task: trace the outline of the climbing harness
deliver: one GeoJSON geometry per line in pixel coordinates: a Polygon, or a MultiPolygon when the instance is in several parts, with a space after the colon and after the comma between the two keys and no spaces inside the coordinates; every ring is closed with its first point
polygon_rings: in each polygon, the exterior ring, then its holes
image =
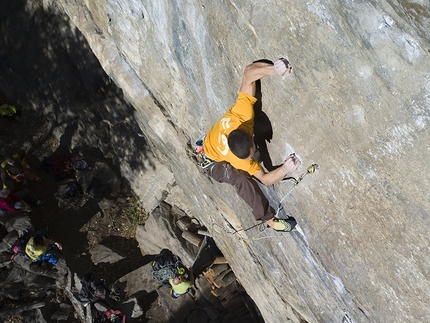
{"type": "MultiPolygon", "coordinates": [[[[207,134],[203,134],[196,142],[193,149],[190,144],[187,150],[190,155],[196,163],[198,167],[202,168],[205,172],[210,171],[212,167],[217,163],[205,155],[203,145],[203,141],[206,135],[207,134]]],[[[283,178],[280,182],[292,182],[293,186],[283,197],[280,201],[276,212],[274,217],[277,217],[279,213],[283,208],[282,204],[285,199],[308,174],[313,174],[320,167],[316,164],[312,164],[307,168],[305,173],[301,174],[298,179],[291,177],[287,177],[283,178]]],[[[266,238],[277,237],[273,236],[258,237],[269,227],[265,225],[265,221],[262,221],[246,229],[235,230],[235,232],[231,234],[234,235],[239,232],[245,232],[254,228],[260,225],[260,232],[252,237],[248,240],[257,240],[266,238]]],[[[213,229],[214,223],[212,220],[212,230],[215,232],[213,229]]],[[[248,239],[240,238],[239,239],[246,240],[248,239]]]]}
{"type": "Polygon", "coordinates": [[[189,153],[196,163],[198,167],[209,170],[209,169],[215,165],[215,161],[214,161],[207,156],[204,152],[203,145],[203,141],[206,135],[207,134],[203,134],[196,142],[195,144],[195,148],[188,147],[188,151],[189,153]]]}
{"type": "Polygon", "coordinates": [[[113,284],[110,289],[110,292],[108,296],[112,299],[118,302],[120,301],[120,291],[119,287],[118,287],[114,284],[113,284]]]}

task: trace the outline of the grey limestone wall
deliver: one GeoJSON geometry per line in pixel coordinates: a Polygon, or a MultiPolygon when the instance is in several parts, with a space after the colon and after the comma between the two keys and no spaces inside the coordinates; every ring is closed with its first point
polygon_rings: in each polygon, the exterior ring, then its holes
{"type": "MultiPolygon", "coordinates": [[[[429,274],[429,173],[427,169],[430,137],[430,6],[428,1],[336,1],[332,0],[250,1],[217,1],[61,0],[57,2],[85,36],[104,69],[121,88],[136,111],[134,117],[151,144],[163,177],[156,172],[152,183],[165,187],[171,203],[200,219],[209,229],[243,285],[259,307],[267,322],[373,322],[430,322],[427,297],[430,293],[429,274]],[[293,150],[303,163],[295,176],[305,172],[308,165],[318,163],[321,169],[306,178],[283,202],[285,212],[293,215],[299,221],[299,231],[289,234],[279,234],[267,230],[255,238],[259,228],[233,235],[233,229],[247,228],[255,224],[248,207],[236,197],[233,189],[210,181],[199,172],[186,155],[186,143],[198,138],[234,103],[245,66],[258,58],[276,59],[282,56],[288,58],[293,66],[293,75],[282,78],[273,77],[262,80],[263,108],[273,128],[273,138],[267,146],[274,164],[279,163],[293,150]]],[[[287,184],[277,184],[267,190],[274,206],[292,188],[287,184]]],[[[144,196],[150,188],[139,177],[151,178],[151,174],[129,175],[137,195],[144,196]]]]}

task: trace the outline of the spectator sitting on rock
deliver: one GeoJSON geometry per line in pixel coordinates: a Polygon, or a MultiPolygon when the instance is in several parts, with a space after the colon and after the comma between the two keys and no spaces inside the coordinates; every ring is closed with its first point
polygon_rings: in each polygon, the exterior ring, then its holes
{"type": "Polygon", "coordinates": [[[28,199],[32,202],[39,206],[43,205],[47,201],[41,200],[33,193],[30,190],[26,189],[13,193],[12,193],[10,189],[6,188],[0,190],[0,208],[11,213],[29,212],[33,211],[29,205],[22,198],[28,199]]]}
{"type": "Polygon", "coordinates": [[[1,169],[0,167],[2,181],[5,183],[7,182],[7,175],[9,176],[17,182],[21,183],[25,186],[27,186],[29,181],[34,181],[41,182],[41,178],[29,170],[29,166],[25,162],[25,151],[21,151],[11,156],[7,156],[5,160],[1,164],[1,169]]]}
{"type": "Polygon", "coordinates": [[[184,274],[179,274],[174,277],[169,279],[169,283],[171,286],[171,292],[170,292],[173,298],[177,298],[181,295],[187,293],[191,287],[194,283],[194,278],[193,273],[191,267],[189,274],[189,280],[186,279],[184,274]]]}
{"type": "Polygon", "coordinates": [[[30,267],[33,270],[39,272],[47,272],[52,266],[50,265],[55,265],[58,261],[55,253],[54,252],[55,249],[62,250],[61,244],[51,239],[47,238],[47,234],[46,230],[38,230],[31,239],[30,238],[26,246],[25,251],[26,254],[33,262],[38,263],[30,267]],[[40,271],[38,270],[40,267],[40,271]]]}

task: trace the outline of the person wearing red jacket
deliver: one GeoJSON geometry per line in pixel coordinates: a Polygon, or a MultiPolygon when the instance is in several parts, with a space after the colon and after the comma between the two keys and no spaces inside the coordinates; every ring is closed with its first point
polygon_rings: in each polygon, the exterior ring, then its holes
{"type": "Polygon", "coordinates": [[[29,200],[38,206],[42,205],[47,201],[41,200],[33,193],[27,189],[19,191],[13,194],[10,189],[6,188],[0,190],[0,209],[16,214],[24,211],[27,212],[32,212],[31,207],[22,199],[24,198],[29,200]]]}

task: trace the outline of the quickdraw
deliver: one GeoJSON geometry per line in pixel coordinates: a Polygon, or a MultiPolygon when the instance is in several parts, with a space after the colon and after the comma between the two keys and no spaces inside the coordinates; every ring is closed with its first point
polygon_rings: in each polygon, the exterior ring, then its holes
{"type": "Polygon", "coordinates": [[[280,182],[286,182],[288,181],[293,183],[294,184],[292,188],[288,191],[280,201],[278,205],[278,209],[275,216],[279,215],[278,214],[282,209],[282,203],[285,199],[296,187],[303,179],[303,178],[309,174],[311,174],[316,173],[314,172],[320,168],[317,164],[312,164],[307,168],[306,172],[299,176],[299,178],[297,179],[293,177],[287,177],[281,180],[280,182]]]}
{"type": "Polygon", "coordinates": [[[203,169],[209,168],[210,166],[214,165],[215,162],[205,155],[203,151],[199,152],[195,150],[197,150],[197,148],[193,150],[190,149],[189,152],[190,152],[198,167],[202,168],[203,169]]]}
{"type": "MultiPolygon", "coordinates": [[[[236,230],[228,235],[223,234],[214,230],[215,222],[211,219],[212,228],[211,232],[227,237],[231,236],[232,240],[253,241],[257,241],[263,239],[278,237],[278,235],[261,236],[268,228],[264,220],[248,228],[236,230]],[[256,227],[259,227],[259,232],[253,236],[246,239],[235,235],[240,232],[246,232],[256,227]]],[[[282,203],[285,199],[295,188],[303,179],[303,178],[309,174],[313,174],[320,167],[316,164],[312,164],[307,168],[306,172],[299,176],[298,180],[297,178],[291,177],[285,178],[279,182],[286,182],[288,181],[294,184],[292,188],[288,191],[280,201],[276,213],[275,218],[282,209],[282,203]]],[[[219,225],[216,226],[220,227],[219,225]]],[[[294,231],[295,229],[291,230],[294,231]]]]}
{"type": "MultiPolygon", "coordinates": [[[[196,163],[198,167],[209,170],[208,169],[216,163],[205,155],[203,147],[203,140],[207,134],[203,134],[195,143],[195,148],[192,148],[190,143],[187,151],[196,163]]],[[[301,174],[298,179],[291,177],[286,177],[279,181],[280,183],[287,182],[292,182],[293,186],[283,197],[278,204],[278,208],[276,212],[275,217],[277,217],[279,213],[283,208],[282,204],[285,199],[308,174],[313,174],[320,167],[316,164],[312,164],[307,168],[305,173],[301,174]]],[[[266,221],[262,221],[246,229],[240,229],[233,233],[233,237],[237,233],[243,231],[247,231],[255,227],[259,226],[262,228],[259,233],[249,239],[250,240],[257,240],[265,238],[269,238],[273,236],[263,237],[258,237],[268,228],[264,225],[266,221]]],[[[215,222],[211,221],[213,226],[215,222]]],[[[212,231],[215,232],[213,229],[212,227],[212,231]]],[[[244,240],[246,239],[240,238],[244,240]]]]}
{"type": "Polygon", "coordinates": [[[188,151],[191,156],[194,160],[196,162],[197,166],[203,169],[206,169],[215,164],[215,161],[214,161],[207,156],[204,152],[203,145],[203,140],[207,134],[203,134],[195,143],[196,147],[194,149],[190,147],[188,147],[188,151]]]}

